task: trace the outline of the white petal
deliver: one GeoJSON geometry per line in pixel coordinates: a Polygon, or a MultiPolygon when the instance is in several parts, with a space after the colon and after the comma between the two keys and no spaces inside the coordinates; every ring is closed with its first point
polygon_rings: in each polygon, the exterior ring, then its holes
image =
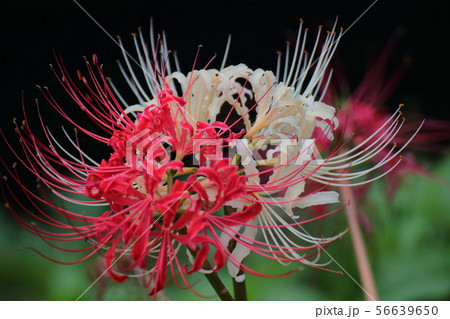
{"type": "MultiPolygon", "coordinates": [[[[242,243],[237,243],[235,248],[232,250],[233,261],[232,263],[230,259],[227,264],[228,271],[231,277],[236,278],[239,272],[240,268],[234,264],[238,263],[242,263],[242,261],[245,257],[249,255],[251,250],[247,247],[241,244],[242,243]]],[[[257,233],[257,229],[256,227],[246,226],[244,232],[243,231],[243,236],[253,239],[255,238],[257,233]]]]}
{"type": "Polygon", "coordinates": [[[300,200],[293,203],[292,207],[297,207],[302,209],[308,207],[318,205],[330,204],[339,202],[339,195],[337,192],[333,191],[321,191],[323,192],[318,192],[314,194],[311,194],[300,200]]]}

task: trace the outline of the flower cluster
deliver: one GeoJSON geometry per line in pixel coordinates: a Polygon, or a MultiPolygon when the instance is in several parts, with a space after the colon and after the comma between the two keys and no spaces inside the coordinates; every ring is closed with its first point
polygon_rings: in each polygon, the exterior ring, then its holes
{"type": "MultiPolygon", "coordinates": [[[[386,119],[376,131],[384,133],[370,135],[353,148],[340,153],[346,142],[339,141],[325,158],[321,151],[333,140],[338,121],[333,107],[321,102],[329,80],[326,70],[341,36],[334,29],[323,37],[320,27],[311,55],[303,49],[308,31],[302,29],[302,21],[291,59],[287,48],[284,70],[281,70],[281,54],[276,73],[259,69],[253,70],[243,64],[226,66],[226,53],[220,69],[203,68],[182,74],[176,55],[170,55],[165,37],[156,40],[151,29],[150,46],[145,45],[142,31],[134,35],[139,66],[144,81],[139,81],[132,64],[136,60],[129,58],[119,38],[126,66],[118,65],[136,97],[138,104],[128,104],[111,81],[105,77],[95,55],[87,64],[88,78],[78,73],[87,93],[78,88],[58,56],[54,71],[62,86],[85,114],[104,131],[103,135],[93,132],[72,119],[46,88],[40,88],[44,97],[54,110],[75,127],[74,136],[62,129],[75,151],[71,151],[56,139],[39,114],[45,140],[40,140],[33,131],[27,118],[16,126],[25,156],[21,156],[7,140],[7,144],[21,163],[55,194],[64,200],[81,206],[98,206],[102,211],[94,217],[59,206],[43,191],[39,196],[24,185],[15,169],[8,168],[9,173],[20,186],[34,209],[29,209],[19,201],[19,205],[40,222],[60,230],[50,231],[26,220],[8,202],[7,207],[25,228],[47,241],[87,240],[90,244],[82,250],[88,253],[79,262],[103,250],[107,271],[113,279],[120,282],[132,276],[145,276],[153,295],[164,288],[169,273],[180,286],[190,286],[186,275],[195,272],[210,273],[226,266],[231,276],[237,281],[242,281],[245,273],[268,276],[246,266],[242,260],[251,252],[285,264],[298,263],[320,268],[328,264],[320,259],[322,248],[343,234],[327,237],[314,237],[304,230],[302,225],[330,214],[335,210],[309,220],[302,215],[302,209],[312,206],[339,203],[338,194],[327,187],[349,181],[348,185],[365,183],[364,176],[389,163],[399,164],[398,151],[385,149],[403,123],[399,112],[386,119]],[[80,147],[79,133],[110,147],[111,153],[98,162],[80,147]],[[385,156],[369,169],[363,165],[382,151],[385,156]],[[42,203],[56,211],[56,217],[40,207],[42,203]],[[360,165],[365,168],[350,174],[346,169],[360,165]],[[190,262],[184,265],[179,254],[187,254],[190,262]],[[178,70],[172,73],[170,61],[173,57],[178,70]]],[[[17,199],[8,183],[2,183],[3,194],[17,199]]]]}

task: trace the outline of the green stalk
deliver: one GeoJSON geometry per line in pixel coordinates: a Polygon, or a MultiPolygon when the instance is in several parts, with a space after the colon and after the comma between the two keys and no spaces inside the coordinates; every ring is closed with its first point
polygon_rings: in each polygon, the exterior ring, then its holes
{"type": "MultiPolygon", "coordinates": [[[[209,274],[205,274],[205,276],[219,297],[222,301],[234,301],[233,297],[231,295],[228,290],[223,283],[216,272],[213,272],[209,274]]],[[[203,266],[204,269],[212,269],[212,268],[208,261],[205,261],[204,265],[203,266]]]]}
{"type": "Polygon", "coordinates": [[[370,264],[362,233],[360,228],[357,213],[358,215],[355,196],[351,188],[343,186],[345,187],[341,187],[341,192],[343,199],[347,204],[346,209],[346,213],[353,246],[359,271],[362,286],[364,290],[365,299],[368,301],[375,301],[379,300],[376,286],[370,264]]]}
{"type": "MultiPolygon", "coordinates": [[[[247,296],[246,283],[245,279],[241,282],[237,282],[234,277],[233,280],[233,287],[235,298],[235,300],[240,301],[248,301],[247,296]]],[[[238,276],[243,274],[243,272],[241,269],[238,274],[238,276]]]]}
{"type": "MultiPolygon", "coordinates": [[[[234,299],[231,295],[228,290],[223,283],[217,273],[218,272],[213,272],[209,274],[204,274],[208,281],[211,285],[212,286],[216,293],[222,301],[234,301],[234,299]]],[[[209,262],[206,260],[205,261],[202,268],[206,270],[210,270],[213,268],[212,267],[209,262]]],[[[192,255],[195,256],[196,252],[192,249],[188,248],[192,255]]],[[[180,234],[186,233],[186,229],[180,230],[180,234]]]]}
{"type": "Polygon", "coordinates": [[[167,193],[171,193],[170,192],[173,186],[174,181],[174,177],[175,171],[171,169],[167,172],[167,193]]]}
{"type": "MultiPolygon", "coordinates": [[[[234,292],[235,300],[240,301],[247,301],[247,294],[246,283],[245,279],[241,282],[237,282],[234,277],[233,280],[233,288],[234,292]]],[[[234,240],[230,240],[228,247],[228,249],[231,253],[235,247],[236,245],[236,241],[234,240]]],[[[230,215],[234,212],[232,208],[227,206],[223,209],[226,215],[230,215]]],[[[241,269],[238,273],[238,276],[243,274],[244,273],[241,269]]]]}

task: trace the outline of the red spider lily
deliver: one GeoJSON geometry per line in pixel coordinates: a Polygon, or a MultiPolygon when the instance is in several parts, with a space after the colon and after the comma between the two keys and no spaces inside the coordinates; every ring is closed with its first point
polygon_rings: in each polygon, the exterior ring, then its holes
{"type": "MultiPolygon", "coordinates": [[[[162,146],[163,142],[171,145],[174,151],[184,156],[193,149],[193,139],[217,137],[215,126],[208,127],[207,123],[200,125],[197,133],[186,120],[176,127],[168,105],[170,103],[181,109],[185,102],[168,89],[158,94],[158,104],[150,106],[133,122],[116,103],[106,84],[94,94],[102,104],[98,107],[110,110],[108,119],[88,98],[83,99],[69,77],[65,74],[63,84],[78,104],[94,121],[111,130],[111,138],[107,140],[86,130],[71,120],[48,92],[42,91],[47,100],[55,109],[80,130],[92,137],[111,146],[114,151],[108,160],[104,160],[98,165],[88,165],[84,160],[89,157],[81,152],[79,158],[65,157],[58,150],[59,145],[42,123],[49,146],[38,140],[31,130],[27,120],[16,130],[20,136],[26,159],[22,159],[8,142],[8,146],[22,164],[38,177],[41,182],[62,198],[83,205],[107,204],[111,209],[96,217],[83,216],[59,207],[43,192],[40,197],[25,187],[15,171],[8,169],[32,203],[41,202],[56,210],[67,222],[58,221],[33,204],[38,214],[22,205],[19,206],[44,223],[70,232],[64,233],[55,233],[42,230],[27,222],[15,212],[11,205],[7,206],[19,222],[28,230],[46,240],[61,241],[87,239],[94,243],[82,251],[93,250],[87,256],[76,262],[82,261],[101,249],[106,250],[105,259],[108,272],[113,279],[120,282],[126,279],[129,275],[112,270],[117,258],[125,254],[129,255],[129,264],[122,272],[138,267],[150,272],[149,283],[154,282],[151,293],[155,293],[164,287],[169,265],[174,277],[178,272],[187,284],[182,268],[176,254],[182,244],[198,252],[189,274],[202,268],[210,245],[218,246],[214,241],[201,234],[197,223],[193,232],[187,227],[204,214],[213,214],[228,201],[245,194],[245,177],[236,174],[236,166],[224,165],[201,168],[185,182],[176,179],[169,191],[167,184],[168,172],[182,173],[184,164],[180,161],[169,161],[164,164],[158,164],[167,152],[162,146]],[[137,135],[147,139],[146,148],[127,149],[127,142],[137,135]],[[127,152],[147,151],[152,148],[150,144],[158,146],[156,151],[138,154],[139,159],[132,166],[126,163],[127,152]],[[196,180],[201,175],[208,184],[208,189],[217,193],[212,207],[205,190],[196,180]],[[71,199],[67,193],[74,195],[86,195],[94,201],[71,199]],[[148,267],[148,256],[156,256],[156,265],[148,267]],[[60,167],[69,170],[68,176],[60,172],[60,167]],[[152,133],[158,133],[158,137],[149,138],[152,133]],[[198,198],[194,199],[192,195],[199,192],[198,198]],[[175,130],[182,127],[182,133],[175,130]]],[[[227,216],[232,225],[252,218],[262,208],[256,203],[251,210],[247,207],[241,212],[227,216]],[[233,222],[235,216],[239,216],[238,220],[233,222]],[[250,215],[245,219],[242,215],[250,215]]],[[[224,266],[225,255],[221,249],[216,249],[216,270],[224,266]]],[[[6,190],[16,199],[8,184],[1,189],[6,198],[6,190]]],[[[98,79],[104,81],[103,74],[96,78],[90,73],[95,84],[98,79]]],[[[217,124],[223,131],[227,125],[217,124]]],[[[65,72],[64,67],[59,63],[61,72],[65,72]]],[[[91,94],[95,92],[87,86],[91,94]]],[[[94,66],[98,65],[94,57],[94,66]]]]}

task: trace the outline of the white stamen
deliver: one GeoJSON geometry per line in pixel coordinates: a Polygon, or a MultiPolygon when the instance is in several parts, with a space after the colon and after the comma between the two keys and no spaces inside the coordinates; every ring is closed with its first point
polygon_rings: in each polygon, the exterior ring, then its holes
{"type": "Polygon", "coordinates": [[[228,55],[231,43],[231,34],[229,34],[225,51],[224,55],[220,68],[220,70],[224,69],[228,55]]]}

